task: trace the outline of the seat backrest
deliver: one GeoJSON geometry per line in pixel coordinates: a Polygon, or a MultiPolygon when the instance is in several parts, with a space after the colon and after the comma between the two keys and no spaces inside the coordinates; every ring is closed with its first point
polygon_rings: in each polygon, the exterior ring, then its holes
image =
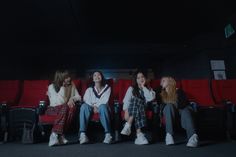
{"type": "Polygon", "coordinates": [[[73,84],[74,83],[76,88],[78,91],[80,96],[82,96],[82,81],[77,79],[78,80],[73,80],[73,84]]]}
{"type": "Polygon", "coordinates": [[[117,82],[117,87],[118,85],[117,89],[118,87],[118,102],[121,104],[123,104],[123,100],[127,91],[128,88],[130,88],[128,87],[132,85],[132,80],[128,79],[119,79],[117,82]]]}
{"type": "Polygon", "coordinates": [[[181,81],[180,80],[176,80],[176,88],[182,89],[180,88],[182,88],[181,81]]]}
{"type": "Polygon", "coordinates": [[[48,101],[48,97],[46,93],[47,93],[49,82],[48,80],[25,80],[23,85],[23,89],[19,104],[19,106],[23,105],[24,106],[30,106],[37,107],[39,105],[39,101],[48,101]]]}
{"type": "MultiPolygon", "coordinates": [[[[156,80],[151,80],[150,83],[151,88],[155,90],[156,89],[160,86],[160,81],[162,80],[158,79],[154,79],[156,80]]],[[[181,88],[181,81],[180,80],[176,80],[176,86],[177,88],[181,88]]]]}
{"type": "Polygon", "coordinates": [[[117,81],[113,83],[113,94],[114,100],[117,100],[118,101],[119,96],[119,92],[118,81],[117,81]]]}
{"type": "Polygon", "coordinates": [[[235,91],[236,87],[236,79],[231,79],[233,80],[212,80],[212,90],[216,101],[220,103],[221,102],[224,100],[229,100],[233,102],[234,103],[236,103],[236,95],[235,91]]]}
{"type": "Polygon", "coordinates": [[[0,102],[6,102],[10,104],[11,105],[12,105],[16,104],[19,97],[20,92],[21,82],[18,80],[0,80],[0,102]]]}
{"type": "Polygon", "coordinates": [[[156,90],[160,85],[160,79],[154,79],[156,80],[151,80],[150,83],[150,87],[154,90],[156,90]]]}
{"type": "Polygon", "coordinates": [[[114,99],[114,80],[112,79],[107,79],[106,81],[108,85],[109,85],[111,89],[111,93],[109,101],[109,105],[113,105],[114,99]]]}
{"type": "Polygon", "coordinates": [[[212,97],[210,88],[209,81],[206,79],[202,79],[204,80],[181,80],[182,89],[185,91],[187,96],[190,101],[194,101],[200,105],[201,106],[211,106],[215,105],[215,103],[212,97]]]}

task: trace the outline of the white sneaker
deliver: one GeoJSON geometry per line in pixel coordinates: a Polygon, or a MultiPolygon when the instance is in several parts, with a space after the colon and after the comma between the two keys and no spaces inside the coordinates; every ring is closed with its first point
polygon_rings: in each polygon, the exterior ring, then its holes
{"type": "Polygon", "coordinates": [[[111,137],[110,133],[106,133],[103,143],[108,144],[110,144],[112,141],[112,135],[111,137]]]}
{"type": "Polygon", "coordinates": [[[123,129],[122,128],[121,134],[123,135],[127,135],[128,137],[131,133],[131,127],[129,123],[127,122],[126,122],[123,129]]]}
{"type": "Polygon", "coordinates": [[[167,146],[168,145],[173,145],[174,144],[174,140],[172,135],[168,133],[166,135],[165,141],[167,146]]]}
{"type": "Polygon", "coordinates": [[[147,139],[146,138],[143,133],[139,133],[138,132],[137,137],[135,140],[135,144],[138,145],[145,145],[149,143],[147,139]]]}
{"type": "Polygon", "coordinates": [[[51,146],[49,147],[54,146],[59,144],[58,135],[56,133],[52,132],[49,139],[49,144],[47,145],[51,146]]]}
{"type": "Polygon", "coordinates": [[[80,144],[85,144],[89,142],[89,140],[85,133],[81,133],[80,135],[79,142],[80,140],[80,144]]]}
{"type": "Polygon", "coordinates": [[[64,136],[63,134],[62,136],[60,136],[59,140],[61,144],[67,144],[69,142],[64,136]]]}
{"type": "Polygon", "coordinates": [[[187,145],[185,146],[190,147],[197,147],[198,145],[198,135],[197,134],[193,134],[189,139],[187,145]]]}

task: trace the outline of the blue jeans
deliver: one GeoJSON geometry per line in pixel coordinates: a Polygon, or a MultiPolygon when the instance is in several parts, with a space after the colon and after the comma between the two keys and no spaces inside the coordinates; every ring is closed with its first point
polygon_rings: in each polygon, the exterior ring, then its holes
{"type": "MultiPolygon", "coordinates": [[[[87,128],[90,118],[93,113],[93,107],[85,103],[83,103],[80,109],[80,132],[86,132],[87,128]]],[[[99,117],[100,117],[100,121],[105,131],[105,133],[109,133],[111,132],[110,121],[109,109],[108,105],[104,104],[101,104],[98,109],[99,117]]]]}

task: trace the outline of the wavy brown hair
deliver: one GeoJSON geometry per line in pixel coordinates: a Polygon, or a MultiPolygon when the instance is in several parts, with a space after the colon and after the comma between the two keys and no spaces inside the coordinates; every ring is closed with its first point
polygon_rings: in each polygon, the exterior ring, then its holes
{"type": "Polygon", "coordinates": [[[176,104],[177,102],[176,86],[176,80],[175,82],[174,78],[168,76],[166,77],[162,77],[162,79],[160,80],[166,79],[168,83],[166,84],[168,84],[166,88],[167,89],[163,89],[160,95],[161,95],[162,101],[166,104],[176,104]]]}
{"type": "Polygon", "coordinates": [[[55,72],[53,84],[56,91],[57,92],[59,92],[61,86],[63,86],[63,83],[66,78],[71,77],[69,71],[65,70],[58,70],[55,72]]]}

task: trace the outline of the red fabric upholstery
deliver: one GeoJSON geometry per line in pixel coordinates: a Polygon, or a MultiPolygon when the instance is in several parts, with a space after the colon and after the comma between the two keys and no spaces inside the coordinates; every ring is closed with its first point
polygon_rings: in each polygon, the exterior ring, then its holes
{"type": "Polygon", "coordinates": [[[200,105],[201,106],[209,107],[210,106],[214,106],[216,105],[214,101],[213,100],[210,89],[209,82],[210,81],[203,79],[205,80],[182,80],[181,82],[182,88],[186,93],[187,96],[190,101],[194,101],[200,105]]]}
{"type": "Polygon", "coordinates": [[[155,90],[156,89],[160,86],[160,79],[156,79],[158,80],[151,80],[150,83],[151,88],[155,90]]]}
{"type": "Polygon", "coordinates": [[[20,89],[20,81],[16,80],[0,80],[0,102],[5,102],[10,105],[15,105],[17,102],[18,97],[19,99],[20,89]]]}
{"type": "Polygon", "coordinates": [[[176,88],[182,88],[181,81],[180,80],[176,80],[176,88]]]}
{"type": "Polygon", "coordinates": [[[87,89],[90,83],[90,81],[84,80],[80,81],[82,82],[81,89],[81,96],[83,97],[85,93],[85,92],[87,89]]]}
{"type": "Polygon", "coordinates": [[[128,87],[132,85],[132,80],[124,79],[120,79],[119,81],[118,79],[117,86],[118,84],[118,89],[119,93],[118,94],[118,98],[119,104],[123,104],[123,100],[125,95],[128,88],[128,87]]]}
{"type": "Polygon", "coordinates": [[[117,100],[118,102],[119,95],[119,91],[118,84],[119,83],[115,82],[113,84],[113,96],[114,100],[117,100]]]}
{"type": "Polygon", "coordinates": [[[47,92],[48,87],[49,83],[49,81],[47,80],[25,80],[24,82],[23,89],[19,104],[18,103],[18,107],[31,107],[35,108],[38,107],[39,103],[39,101],[48,101],[47,92]]]}
{"type": "Polygon", "coordinates": [[[234,103],[236,103],[236,95],[235,91],[236,87],[236,79],[231,79],[233,80],[212,80],[212,88],[213,92],[216,102],[220,103],[224,100],[229,100],[233,102],[234,103]]]}
{"type": "Polygon", "coordinates": [[[97,113],[93,114],[91,117],[91,121],[96,121],[97,123],[100,119],[99,114],[97,113]]]}
{"type": "MultiPolygon", "coordinates": [[[[155,79],[157,80],[151,80],[150,83],[151,88],[155,90],[156,89],[160,86],[160,81],[162,80],[159,79],[155,79]]],[[[176,86],[177,88],[181,88],[181,81],[177,80],[176,81],[176,86]]]]}
{"type": "Polygon", "coordinates": [[[80,80],[73,80],[74,85],[75,83],[76,88],[81,96],[83,95],[81,95],[82,93],[82,81],[80,80]]]}
{"type": "Polygon", "coordinates": [[[109,106],[110,104],[111,109],[113,109],[114,97],[113,93],[114,95],[114,80],[112,79],[108,79],[107,82],[108,86],[109,85],[111,89],[111,93],[109,101],[109,106]]]}

